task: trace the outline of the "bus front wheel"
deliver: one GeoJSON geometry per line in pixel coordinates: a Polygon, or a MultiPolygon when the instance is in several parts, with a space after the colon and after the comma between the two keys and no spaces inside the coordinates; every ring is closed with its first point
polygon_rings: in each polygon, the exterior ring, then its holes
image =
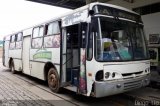
{"type": "Polygon", "coordinates": [[[59,77],[59,76],[57,72],[54,68],[51,68],[48,73],[48,85],[51,90],[56,93],[60,91],[59,77]]]}

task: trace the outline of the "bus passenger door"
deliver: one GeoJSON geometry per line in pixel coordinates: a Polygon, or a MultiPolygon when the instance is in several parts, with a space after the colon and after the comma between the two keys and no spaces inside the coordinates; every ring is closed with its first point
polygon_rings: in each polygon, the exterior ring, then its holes
{"type": "Polygon", "coordinates": [[[8,63],[9,61],[9,57],[8,59],[9,53],[9,41],[5,40],[4,42],[3,49],[3,65],[7,66],[8,67],[9,67],[8,63]]]}
{"type": "Polygon", "coordinates": [[[62,42],[62,58],[61,62],[62,61],[61,65],[62,69],[62,75],[61,80],[62,82],[66,82],[67,85],[71,85],[75,87],[79,86],[78,85],[78,77],[80,66],[80,50],[79,41],[80,43],[79,34],[79,24],[75,24],[77,25],[73,25],[65,27],[62,32],[63,33],[62,42]]]}
{"type": "Polygon", "coordinates": [[[30,75],[30,69],[29,60],[30,56],[29,58],[30,50],[30,44],[31,40],[30,36],[24,36],[23,41],[23,50],[21,51],[23,51],[22,55],[22,59],[23,65],[22,63],[23,69],[23,73],[30,75]]]}
{"type": "Polygon", "coordinates": [[[72,87],[73,88],[77,88],[73,90],[79,93],[83,93],[82,94],[86,93],[86,70],[85,61],[86,63],[85,56],[85,44],[86,28],[87,30],[86,25],[87,27],[86,23],[79,23],[81,24],[77,24],[65,27],[62,32],[63,33],[62,42],[62,64],[61,62],[62,72],[61,81],[66,83],[67,85],[65,86],[71,85],[72,87]]]}

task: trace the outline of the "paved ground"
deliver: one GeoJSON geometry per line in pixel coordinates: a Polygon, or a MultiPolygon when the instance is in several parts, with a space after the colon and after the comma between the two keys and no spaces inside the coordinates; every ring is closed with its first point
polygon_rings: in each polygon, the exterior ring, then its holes
{"type": "Polygon", "coordinates": [[[17,77],[19,75],[15,75],[11,74],[9,70],[1,66],[0,73],[0,106],[19,106],[50,106],[57,105],[61,106],[65,104],[69,106],[76,105],[72,103],[61,98],[50,93],[45,91],[46,90],[41,89],[35,85],[32,84],[17,77]]]}
{"type": "MultiPolygon", "coordinates": [[[[0,99],[5,101],[6,100],[29,100],[27,101],[34,100],[40,100],[43,99],[38,96],[34,94],[28,90],[23,87],[19,84],[15,82],[1,74],[0,75],[0,99]]],[[[33,101],[35,102],[31,103],[32,104],[39,104],[39,101],[33,101]]],[[[44,101],[45,102],[40,102],[46,105],[49,105],[48,102],[44,101]]]]}

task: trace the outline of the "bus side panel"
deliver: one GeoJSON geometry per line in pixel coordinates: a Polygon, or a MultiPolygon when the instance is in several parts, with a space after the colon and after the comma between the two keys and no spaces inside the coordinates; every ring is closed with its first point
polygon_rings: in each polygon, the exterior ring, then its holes
{"type": "Polygon", "coordinates": [[[9,67],[8,60],[9,62],[9,57],[8,59],[9,55],[9,41],[5,41],[4,44],[4,56],[3,57],[4,61],[4,65],[7,67],[9,67]]]}
{"type": "Polygon", "coordinates": [[[86,55],[85,57],[86,52],[85,48],[80,49],[81,53],[80,54],[81,58],[80,56],[80,68],[79,81],[79,89],[80,93],[85,94],[87,93],[87,82],[86,69],[86,55]]]}
{"type": "Polygon", "coordinates": [[[44,70],[43,72],[45,64],[45,63],[42,62],[30,61],[30,64],[31,68],[30,66],[31,70],[31,76],[38,78],[42,80],[44,80],[44,70]]]}
{"type": "Polygon", "coordinates": [[[49,62],[53,63],[53,66],[54,64],[56,68],[58,73],[59,73],[60,66],[59,68],[60,62],[60,48],[42,48],[38,49],[30,49],[30,58],[31,72],[31,76],[37,77],[38,78],[44,80],[44,67],[47,62],[49,62]]]}
{"type": "Polygon", "coordinates": [[[22,67],[22,49],[12,49],[14,50],[9,50],[9,58],[13,58],[14,64],[14,66],[15,70],[20,71],[21,71],[22,67]]]}
{"type": "Polygon", "coordinates": [[[22,60],[20,59],[13,59],[14,61],[14,66],[16,71],[22,71],[22,60]]]}

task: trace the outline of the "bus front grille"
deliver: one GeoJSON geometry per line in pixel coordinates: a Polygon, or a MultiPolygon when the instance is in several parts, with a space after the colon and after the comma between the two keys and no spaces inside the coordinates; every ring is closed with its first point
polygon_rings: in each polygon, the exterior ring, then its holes
{"type": "Polygon", "coordinates": [[[133,74],[138,75],[140,75],[144,72],[142,71],[138,72],[130,73],[126,73],[122,74],[123,77],[132,76],[133,74]]]}
{"type": "Polygon", "coordinates": [[[131,79],[137,77],[135,78],[140,78],[142,75],[143,71],[139,71],[141,72],[128,73],[122,74],[124,80],[125,79],[131,79]]]}
{"type": "Polygon", "coordinates": [[[140,88],[142,84],[142,81],[140,80],[136,80],[138,81],[133,81],[124,83],[124,90],[126,91],[138,88],[140,88]]]}

